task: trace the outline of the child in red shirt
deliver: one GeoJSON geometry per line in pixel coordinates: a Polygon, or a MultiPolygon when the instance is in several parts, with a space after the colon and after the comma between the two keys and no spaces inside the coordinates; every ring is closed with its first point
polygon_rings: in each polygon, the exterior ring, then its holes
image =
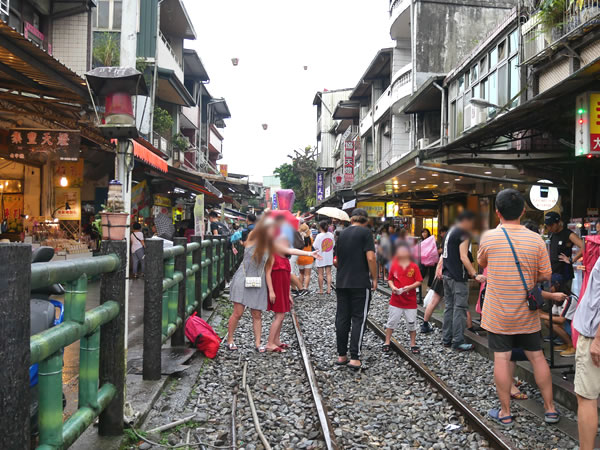
{"type": "Polygon", "coordinates": [[[399,325],[403,317],[407,321],[407,326],[410,336],[410,344],[412,353],[416,354],[420,353],[419,349],[416,345],[417,313],[417,307],[416,288],[420,286],[422,281],[422,277],[418,265],[412,262],[410,250],[406,244],[400,244],[397,249],[389,271],[388,284],[392,291],[388,313],[388,320],[386,326],[386,339],[383,348],[383,352],[388,352],[390,348],[390,343],[393,332],[399,325]]]}

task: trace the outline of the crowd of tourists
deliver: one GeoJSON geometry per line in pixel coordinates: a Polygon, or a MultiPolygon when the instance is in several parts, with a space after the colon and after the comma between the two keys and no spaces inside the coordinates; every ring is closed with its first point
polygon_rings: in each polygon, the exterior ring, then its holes
{"type": "MultiPolygon", "coordinates": [[[[450,228],[439,227],[437,240],[427,228],[411,237],[407,230],[386,225],[375,231],[365,209],[353,209],[350,223],[328,220],[307,224],[287,211],[267,211],[259,218],[250,213],[244,225],[225,226],[217,212],[210,212],[207,232],[216,235],[228,234],[232,243],[241,242],[245,248],[243,261],[230,282],[230,297],[234,305],[228,326],[226,349],[236,352],[235,331],[245,310],[250,308],[256,352],[284,353],[290,345],[281,341],[282,324],[294,301],[309,293],[311,274],[316,269],[318,294],[323,298],[331,297],[334,291],[337,302],[335,322],[337,357],[332,364],[355,370],[366,370],[361,361],[361,348],[372,292],[378,288],[378,280],[384,277],[390,290],[386,336],[381,352],[389,352],[392,334],[403,326],[408,333],[409,348],[416,355],[421,351],[417,343],[418,319],[418,301],[426,291],[424,315],[419,332],[426,334],[434,331],[429,321],[442,300],[444,305],[441,345],[459,352],[471,351],[474,346],[465,340],[465,330],[487,335],[488,345],[494,356],[494,376],[500,407],[489,411],[489,417],[503,427],[511,427],[515,420],[511,412],[511,400],[527,399],[513,379],[516,361],[530,360],[544,404],[546,423],[557,423],[561,417],[553,402],[552,376],[543,351],[542,323],[551,329],[549,338],[563,357],[575,357],[575,389],[579,405],[580,449],[592,449],[598,425],[597,402],[600,392],[600,259],[580,268],[586,272],[587,288],[579,299],[580,286],[572,286],[575,275],[573,264],[582,258],[584,242],[566,226],[558,212],[546,213],[543,225],[522,220],[526,203],[518,190],[506,189],[497,194],[495,205],[500,225],[481,234],[476,256],[471,252],[477,220],[473,212],[464,209],[450,228]],[[480,327],[473,325],[469,304],[470,280],[480,287],[475,310],[481,315],[480,327]],[[262,314],[270,310],[274,315],[266,343],[262,343],[262,314]],[[549,237],[549,247],[539,234],[544,225],[549,237]]],[[[138,263],[143,268],[144,232],[134,226],[131,240],[135,275],[138,263]]],[[[163,230],[158,220],[155,236],[165,239],[163,230]]]]}

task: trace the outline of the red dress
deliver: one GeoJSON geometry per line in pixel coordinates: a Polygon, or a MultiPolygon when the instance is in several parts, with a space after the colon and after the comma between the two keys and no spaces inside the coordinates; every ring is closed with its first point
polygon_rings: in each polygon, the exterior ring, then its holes
{"type": "Polygon", "coordinates": [[[275,303],[268,302],[268,310],[278,313],[285,313],[290,311],[290,288],[291,266],[288,258],[275,254],[271,275],[273,287],[276,298],[275,303]]]}

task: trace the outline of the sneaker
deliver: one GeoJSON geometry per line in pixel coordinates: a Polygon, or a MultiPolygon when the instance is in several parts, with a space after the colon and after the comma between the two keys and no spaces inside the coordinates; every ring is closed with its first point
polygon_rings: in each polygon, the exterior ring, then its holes
{"type": "Polygon", "coordinates": [[[563,344],[559,345],[555,345],[554,347],[554,351],[557,352],[565,351],[565,350],[569,349],[569,346],[566,344],[563,344]]]}
{"type": "Polygon", "coordinates": [[[474,346],[471,344],[464,343],[452,348],[455,350],[460,351],[462,352],[474,350],[474,346]]]}
{"type": "Polygon", "coordinates": [[[561,352],[560,351],[560,356],[563,357],[571,357],[575,356],[576,352],[575,348],[574,347],[570,347],[565,350],[561,352]]]}
{"type": "Polygon", "coordinates": [[[431,333],[434,331],[432,326],[428,323],[430,322],[423,322],[420,329],[421,333],[426,334],[431,333]]]}
{"type": "MultiPolygon", "coordinates": [[[[560,338],[556,337],[554,339],[554,344],[557,345],[563,345],[564,343],[560,338]]],[[[550,336],[546,336],[545,338],[544,336],[544,341],[546,342],[550,342],[551,338],[550,336]]]]}

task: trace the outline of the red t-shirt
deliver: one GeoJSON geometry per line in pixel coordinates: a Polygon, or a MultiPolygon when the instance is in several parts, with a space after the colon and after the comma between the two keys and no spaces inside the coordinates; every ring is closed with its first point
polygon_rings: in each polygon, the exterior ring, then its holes
{"type": "MultiPolygon", "coordinates": [[[[405,267],[403,267],[394,259],[391,265],[388,278],[396,288],[402,288],[410,285],[423,279],[417,264],[411,262],[405,267]]],[[[390,305],[400,308],[409,309],[417,309],[417,304],[416,289],[413,289],[400,295],[392,294],[390,301],[390,305]]]]}

